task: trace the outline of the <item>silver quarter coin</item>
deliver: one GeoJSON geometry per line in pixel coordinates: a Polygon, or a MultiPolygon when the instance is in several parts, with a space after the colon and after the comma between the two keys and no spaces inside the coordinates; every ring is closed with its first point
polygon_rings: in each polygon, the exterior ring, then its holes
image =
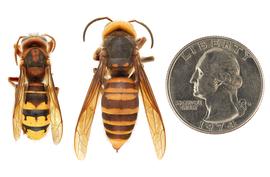
{"type": "Polygon", "coordinates": [[[260,66],[255,56],[242,44],[230,38],[214,36],[208,36],[191,42],[179,51],[173,60],[169,68],[167,76],[167,91],[170,104],[177,115],[189,126],[201,132],[215,134],[225,133],[237,129],[246,123],[253,115],[256,111],[261,100],[263,88],[263,79],[260,66]]]}

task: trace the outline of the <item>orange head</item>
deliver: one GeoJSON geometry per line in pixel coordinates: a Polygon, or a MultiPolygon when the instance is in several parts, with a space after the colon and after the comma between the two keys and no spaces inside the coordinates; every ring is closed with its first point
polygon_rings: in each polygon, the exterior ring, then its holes
{"type": "Polygon", "coordinates": [[[132,20],[127,22],[128,21],[114,21],[107,17],[100,17],[102,18],[97,18],[88,23],[84,30],[83,37],[83,41],[85,41],[85,38],[86,32],[89,26],[93,23],[97,21],[106,19],[110,21],[105,27],[102,35],[103,39],[109,35],[113,32],[119,30],[124,31],[130,35],[131,36],[135,38],[136,38],[136,32],[132,24],[131,23],[135,22],[145,27],[149,33],[151,37],[151,48],[153,47],[154,39],[153,41],[153,36],[151,30],[143,23],[136,20],[132,20]]]}

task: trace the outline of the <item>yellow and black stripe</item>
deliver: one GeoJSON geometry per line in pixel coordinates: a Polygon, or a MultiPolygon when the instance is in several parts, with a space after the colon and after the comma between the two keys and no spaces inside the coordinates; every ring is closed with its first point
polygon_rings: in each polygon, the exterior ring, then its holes
{"type": "Polygon", "coordinates": [[[134,81],[128,78],[124,77],[114,77],[107,81],[104,87],[104,93],[102,97],[102,114],[104,126],[107,136],[111,142],[113,147],[117,150],[127,141],[131,134],[133,129],[136,122],[138,110],[138,90],[134,81]]]}
{"type": "Polygon", "coordinates": [[[23,106],[22,114],[24,115],[24,119],[22,121],[22,128],[24,132],[30,139],[34,139],[36,140],[40,139],[46,135],[47,131],[47,129],[50,123],[50,119],[48,101],[46,89],[45,90],[44,84],[40,83],[30,83],[26,92],[25,93],[25,102],[23,106]]]}

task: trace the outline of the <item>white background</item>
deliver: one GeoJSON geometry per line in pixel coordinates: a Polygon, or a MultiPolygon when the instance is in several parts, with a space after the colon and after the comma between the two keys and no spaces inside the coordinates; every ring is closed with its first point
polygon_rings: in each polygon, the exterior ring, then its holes
{"type": "MultiPolygon", "coordinates": [[[[207,0],[164,1],[114,0],[63,1],[49,0],[44,1],[30,0],[0,1],[0,168],[0,176],[67,176],[103,176],[116,177],[127,176],[131,177],[146,176],[209,176],[270,176],[270,128],[269,109],[270,101],[269,77],[270,57],[269,50],[270,30],[269,26],[270,8],[269,2],[265,1],[207,0]],[[89,85],[93,75],[92,68],[96,67],[98,63],[92,60],[92,55],[97,47],[101,44],[101,33],[106,22],[99,22],[89,28],[86,43],[82,43],[82,33],[85,26],[90,20],[104,16],[108,16],[116,20],[127,20],[136,19],[145,23],[151,28],[155,38],[155,46],[151,51],[149,41],[140,52],[142,56],[155,55],[155,62],[145,64],[145,69],[151,83],[162,113],[167,134],[167,147],[165,156],[162,160],[158,160],[155,153],[145,115],[144,110],[141,103],[137,124],[129,141],[116,153],[107,139],[102,123],[100,103],[98,103],[89,142],[88,153],[84,161],[77,161],[73,148],[73,139],[76,122],[89,85]],[[218,35],[230,37],[246,45],[257,57],[263,69],[265,85],[264,97],[256,114],[248,123],[241,128],[233,132],[221,135],[210,135],[197,132],[184,125],[175,115],[169,105],[166,94],[165,80],[168,67],[175,54],[185,45],[195,39],[209,35],[218,35]],[[14,61],[13,46],[18,37],[32,32],[47,33],[55,37],[57,43],[56,50],[51,56],[55,84],[60,87],[59,99],[64,119],[64,133],[62,141],[58,146],[54,146],[50,133],[40,141],[32,141],[23,136],[18,142],[14,141],[12,133],[12,113],[14,101],[14,88],[9,85],[7,81],[8,76],[17,76],[19,71],[14,61]]],[[[139,36],[145,36],[149,39],[148,33],[141,26],[135,25],[139,36]]]]}

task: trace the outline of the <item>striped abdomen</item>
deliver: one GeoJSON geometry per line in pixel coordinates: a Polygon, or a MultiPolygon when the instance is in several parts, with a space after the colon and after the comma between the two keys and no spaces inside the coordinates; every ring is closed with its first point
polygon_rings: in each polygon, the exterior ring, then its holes
{"type": "Polygon", "coordinates": [[[104,93],[102,97],[102,114],[104,126],[107,136],[111,142],[113,147],[117,150],[127,141],[131,134],[135,124],[137,116],[138,108],[138,90],[134,81],[128,78],[124,77],[116,77],[112,78],[105,83],[104,93]]]}
{"type": "Polygon", "coordinates": [[[50,123],[50,119],[48,101],[47,94],[43,83],[30,83],[27,90],[25,92],[25,100],[22,113],[24,117],[22,121],[22,128],[24,132],[30,139],[34,139],[36,140],[40,139],[46,135],[47,131],[47,129],[50,123]]]}

